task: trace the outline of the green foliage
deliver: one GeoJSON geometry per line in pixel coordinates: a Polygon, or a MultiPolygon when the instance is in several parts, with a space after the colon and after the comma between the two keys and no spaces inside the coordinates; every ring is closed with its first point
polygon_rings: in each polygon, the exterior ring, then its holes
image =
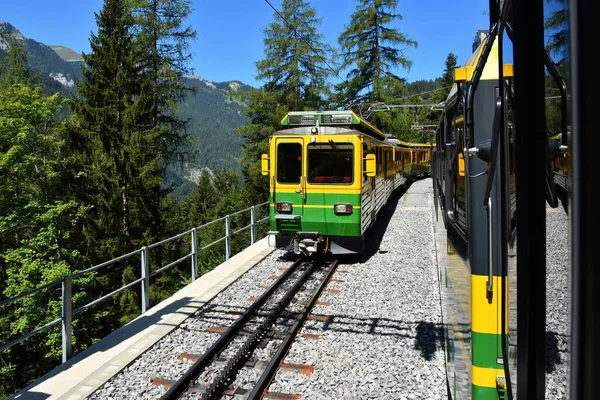
{"type": "MultiPolygon", "coordinates": [[[[91,50],[84,63],[66,66],[53,52],[36,42],[24,39],[6,53],[0,51],[0,288],[3,297],[12,296],[157,241],[218,219],[268,199],[268,177],[261,175],[260,156],[269,151],[268,136],[280,128],[281,118],[289,111],[327,108],[331,103],[328,82],[333,56],[318,30],[320,21],[306,0],[283,0],[281,12],[265,30],[265,58],[257,63],[257,75],[265,84],[260,90],[226,82],[213,84],[196,78],[188,79],[189,42],[196,33],[183,23],[191,10],[189,0],[105,0],[103,9],[97,16],[98,32],[90,38],[91,50]],[[55,68],[69,79],[78,78],[77,94],[69,98],[72,114],[66,122],[61,109],[64,103],[59,94],[47,95],[49,90],[62,93],[69,90],[47,76],[55,68]],[[195,172],[197,184],[186,181],[195,172]],[[196,155],[191,152],[191,145],[200,148],[196,155]]],[[[398,52],[397,46],[416,46],[416,42],[387,26],[401,16],[393,12],[397,0],[360,1],[356,13],[339,40],[344,50],[344,68],[353,68],[341,96],[346,101],[354,95],[395,104],[432,102],[441,95],[452,68],[452,55],[448,56],[443,78],[409,83],[391,74],[391,69],[412,64],[398,52]],[[356,36],[365,34],[364,46],[356,36]]],[[[61,336],[58,327],[3,352],[0,370],[0,396],[7,396],[59,363],[61,336]]],[[[73,350],[78,353],[140,314],[140,287],[135,286],[75,316],[73,350]]],[[[60,285],[15,302],[0,312],[0,335],[11,340],[60,316],[60,285]]],[[[138,254],[73,280],[73,304],[74,310],[141,277],[138,254]]],[[[374,113],[370,120],[385,131],[409,141],[425,141],[424,133],[409,129],[414,122],[425,123],[433,118],[426,109],[374,113]]],[[[183,262],[152,277],[149,303],[153,306],[190,282],[190,262],[183,262]]],[[[190,234],[149,250],[150,268],[153,272],[190,252],[190,234]]],[[[233,255],[250,243],[248,211],[230,217],[233,255]]],[[[225,245],[222,241],[198,253],[199,275],[209,271],[225,259],[225,245]]],[[[199,249],[225,236],[224,220],[198,229],[199,249]]],[[[268,215],[268,206],[257,209],[257,220],[268,215]]],[[[257,234],[264,235],[269,227],[264,223],[257,234]]]]}
{"type": "Polygon", "coordinates": [[[326,61],[333,59],[334,52],[332,47],[322,42],[324,36],[317,31],[322,19],[316,17],[316,12],[307,1],[300,0],[283,0],[281,12],[274,14],[275,21],[270,24],[264,31],[265,58],[256,63],[258,79],[265,81],[264,90],[270,92],[286,93],[285,102],[297,110],[304,108],[313,109],[319,109],[325,105],[329,91],[325,84],[326,80],[331,73],[326,61]],[[318,49],[316,53],[313,49],[318,49]]]}
{"type": "MultiPolygon", "coordinates": [[[[58,92],[63,96],[67,96],[74,92],[75,87],[64,86],[49,75],[61,74],[67,82],[74,82],[81,77],[80,67],[81,63],[77,62],[67,62],[61,58],[49,47],[32,39],[24,38],[20,32],[13,26],[5,22],[0,22],[0,39],[9,42],[13,41],[19,44],[19,46],[27,55],[27,61],[26,65],[30,75],[37,83],[41,83],[45,93],[48,95],[58,92]]],[[[4,50],[0,49],[0,59],[7,56],[4,50]]]]}
{"type": "Polygon", "coordinates": [[[330,101],[328,97],[330,93],[325,83],[331,72],[325,60],[331,59],[332,49],[321,41],[323,36],[317,30],[322,19],[316,18],[315,10],[304,0],[283,0],[281,13],[274,13],[275,21],[265,29],[265,58],[257,63],[257,77],[265,82],[262,89],[249,91],[240,95],[242,102],[247,105],[245,113],[250,120],[237,131],[244,137],[242,168],[244,179],[243,195],[246,205],[265,202],[268,197],[268,179],[260,173],[260,158],[263,153],[268,153],[268,136],[280,128],[280,121],[287,112],[298,110],[316,110],[324,108],[330,101]],[[314,49],[318,49],[319,54],[315,54],[314,49]]]}
{"type": "MultiPolygon", "coordinates": [[[[440,104],[446,100],[454,83],[454,70],[457,66],[457,56],[452,53],[449,53],[445,62],[445,69],[439,83],[440,87],[432,93],[429,102],[433,104],[440,104]]],[[[440,112],[435,110],[430,110],[424,117],[429,121],[438,121],[440,118],[440,112]]]]}
{"type": "Polygon", "coordinates": [[[248,105],[245,111],[250,121],[237,130],[244,138],[242,170],[244,178],[244,195],[248,204],[255,204],[265,202],[268,197],[268,177],[261,175],[260,161],[261,155],[269,152],[268,136],[280,128],[281,120],[285,114],[294,109],[286,103],[285,94],[276,92],[268,92],[260,90],[251,90],[242,96],[248,105]]]}
{"type": "Polygon", "coordinates": [[[137,61],[133,35],[128,28],[133,22],[133,18],[122,0],[109,0],[96,18],[99,33],[90,38],[92,52],[84,57],[88,68],[82,69],[83,77],[77,86],[81,97],[72,97],[71,107],[74,114],[69,126],[73,142],[79,151],[83,170],[80,178],[84,189],[80,193],[83,200],[90,205],[93,216],[87,230],[90,243],[95,242],[98,252],[93,259],[105,259],[126,252],[135,240],[144,236],[143,224],[133,210],[143,209],[147,202],[148,190],[156,185],[158,179],[156,169],[160,159],[156,160],[148,147],[153,144],[151,139],[156,136],[156,130],[141,128],[139,122],[149,118],[141,92],[145,84],[142,72],[143,68],[137,61]]]}
{"type": "Polygon", "coordinates": [[[4,87],[8,87],[15,84],[28,85],[31,83],[30,70],[26,67],[27,59],[27,54],[14,37],[11,36],[9,40],[9,48],[6,63],[1,66],[3,67],[0,71],[0,84],[4,87]]]}
{"type": "Polygon", "coordinates": [[[169,184],[178,189],[176,193],[180,198],[189,195],[193,189],[193,184],[188,180],[183,180],[184,176],[188,176],[204,168],[208,168],[215,173],[226,169],[241,173],[241,166],[243,138],[236,133],[236,129],[248,122],[248,117],[243,114],[244,104],[242,96],[250,88],[238,82],[230,82],[213,84],[199,79],[187,79],[187,85],[196,88],[196,94],[188,93],[180,106],[180,118],[188,122],[188,130],[192,148],[197,150],[185,163],[173,163],[173,167],[182,168],[173,172],[169,184]]]}
{"type": "MultiPolygon", "coordinates": [[[[82,243],[81,231],[87,210],[85,206],[69,197],[72,159],[68,155],[68,142],[60,123],[55,119],[63,102],[58,94],[48,97],[43,92],[42,88],[25,81],[26,73],[20,74],[22,84],[4,81],[0,88],[0,230],[0,285],[1,297],[10,297],[53,281],[72,272],[83,259],[79,249],[82,243]]],[[[59,361],[61,338],[54,329],[41,334],[42,338],[34,343],[28,343],[11,348],[2,356],[5,363],[2,369],[0,394],[9,395],[35,378],[39,372],[54,366],[59,361]],[[25,372],[20,369],[23,358],[38,359],[39,363],[29,366],[25,372]]],[[[55,291],[49,289],[12,304],[2,311],[3,316],[0,325],[0,334],[6,341],[13,339],[49,322],[60,316],[61,303],[55,291]]],[[[13,71],[23,70],[25,60],[20,57],[18,62],[10,66],[13,71]]],[[[79,300],[80,295],[73,300],[79,300]]]]}
{"type": "Polygon", "coordinates": [[[567,28],[566,0],[547,0],[547,4],[553,2],[557,3],[562,7],[555,11],[546,19],[544,28],[547,32],[547,40],[546,49],[551,55],[560,57],[557,63],[558,65],[564,64],[568,59],[567,36],[568,35],[567,28]]]}
{"type": "MultiPolygon", "coordinates": [[[[453,70],[456,65],[456,56],[450,53],[445,62],[446,67],[441,77],[434,80],[420,80],[410,83],[387,76],[383,79],[383,90],[382,95],[385,103],[391,105],[401,105],[438,104],[445,101],[453,81],[453,70]]],[[[440,116],[440,112],[429,107],[422,107],[394,108],[386,112],[375,112],[370,116],[369,121],[386,133],[390,133],[402,140],[415,143],[432,142],[434,135],[434,129],[428,128],[421,130],[412,130],[411,125],[438,125],[440,116]]],[[[366,106],[358,108],[360,112],[366,112],[366,106]]]]}
{"type": "Polygon", "coordinates": [[[388,28],[393,21],[402,19],[401,15],[394,12],[397,6],[398,0],[358,0],[357,8],[351,16],[351,21],[340,35],[338,39],[342,52],[342,69],[350,68],[346,81],[337,86],[339,104],[349,104],[366,101],[373,102],[383,101],[385,81],[386,76],[398,79],[391,71],[398,66],[408,69],[412,66],[412,61],[406,57],[398,46],[405,48],[412,46],[417,47],[418,43],[396,29],[388,28]]]}
{"type": "MultiPolygon", "coordinates": [[[[547,3],[556,3],[560,7],[550,15],[545,22],[545,35],[547,38],[546,49],[555,61],[556,66],[567,83],[570,80],[569,73],[570,68],[569,63],[567,39],[568,41],[566,0],[548,0],[547,3]]],[[[560,92],[556,83],[549,74],[545,84],[547,97],[546,102],[546,129],[549,136],[554,136],[560,133],[567,134],[563,132],[562,121],[562,114],[560,92]]]]}

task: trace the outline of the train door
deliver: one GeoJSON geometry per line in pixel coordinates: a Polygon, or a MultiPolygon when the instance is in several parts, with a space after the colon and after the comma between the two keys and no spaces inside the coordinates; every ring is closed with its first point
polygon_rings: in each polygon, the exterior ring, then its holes
{"type": "Polygon", "coordinates": [[[275,145],[275,178],[273,192],[273,200],[276,213],[275,219],[280,220],[294,221],[296,226],[288,228],[296,231],[301,229],[301,219],[304,212],[305,185],[303,161],[304,159],[303,138],[293,138],[277,137],[275,145]]]}

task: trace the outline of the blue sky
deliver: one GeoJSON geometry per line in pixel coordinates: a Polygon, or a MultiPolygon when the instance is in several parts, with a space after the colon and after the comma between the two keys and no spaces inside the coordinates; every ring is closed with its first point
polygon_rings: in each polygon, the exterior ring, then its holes
{"type": "MultiPolygon", "coordinates": [[[[255,62],[263,58],[263,30],[273,19],[274,12],[265,0],[192,0],[192,6],[194,10],[187,21],[197,32],[197,38],[192,44],[193,60],[191,64],[195,73],[210,81],[227,81],[236,79],[254,86],[261,86],[256,80],[255,62]]],[[[488,0],[400,0],[396,11],[404,18],[393,25],[403,33],[419,43],[418,48],[405,49],[406,56],[414,62],[410,71],[400,69],[394,72],[410,82],[421,79],[434,79],[442,74],[447,55],[451,52],[458,56],[459,65],[465,62],[471,53],[471,45],[477,29],[487,29],[490,23],[487,14],[488,0]]],[[[49,45],[64,45],[78,52],[89,52],[89,38],[91,33],[97,31],[94,14],[102,9],[103,0],[4,0],[0,12],[0,21],[10,22],[27,37],[49,45]]],[[[322,19],[320,30],[326,42],[337,47],[337,39],[356,7],[356,0],[312,0],[311,4],[322,19]]],[[[271,4],[280,10],[281,0],[270,0],[271,4]]]]}

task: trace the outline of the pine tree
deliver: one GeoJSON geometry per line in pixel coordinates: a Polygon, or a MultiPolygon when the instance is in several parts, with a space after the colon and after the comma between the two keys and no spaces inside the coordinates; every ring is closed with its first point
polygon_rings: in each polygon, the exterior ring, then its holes
{"type": "Polygon", "coordinates": [[[147,146],[144,155],[146,167],[142,171],[145,184],[152,196],[148,197],[143,209],[137,210],[147,214],[145,219],[150,228],[150,235],[153,240],[159,239],[164,232],[163,219],[161,215],[161,202],[172,189],[161,185],[171,163],[184,161],[188,155],[188,138],[186,132],[187,122],[179,118],[179,104],[188,92],[194,92],[194,88],[185,87],[184,76],[190,73],[188,64],[191,57],[189,47],[196,34],[192,28],[184,26],[184,21],[191,12],[191,0],[130,0],[135,21],[134,28],[135,35],[136,59],[142,69],[144,81],[139,105],[147,112],[137,122],[143,129],[147,146]]]}
{"type": "Polygon", "coordinates": [[[216,191],[212,184],[210,174],[205,170],[203,170],[196,186],[191,196],[191,200],[189,206],[190,210],[189,215],[194,226],[200,226],[210,221],[214,218],[213,209],[218,200],[216,191]]]}
{"type": "Polygon", "coordinates": [[[316,17],[316,11],[305,0],[283,0],[282,5],[282,11],[273,13],[275,20],[264,31],[265,58],[256,63],[258,79],[265,81],[264,90],[268,92],[286,93],[288,97],[285,102],[296,110],[305,109],[318,109],[323,106],[329,91],[325,84],[331,73],[330,66],[327,61],[333,59],[333,49],[323,42],[323,35],[317,31],[322,19],[316,17]]]}
{"type": "Polygon", "coordinates": [[[321,20],[308,2],[301,0],[283,0],[281,12],[274,12],[274,21],[264,31],[265,58],[257,62],[257,78],[265,82],[261,90],[253,90],[241,95],[247,106],[245,113],[251,120],[237,131],[245,137],[243,166],[244,182],[244,191],[247,203],[255,204],[266,200],[268,195],[268,181],[261,173],[259,161],[261,154],[268,152],[268,136],[279,128],[282,117],[289,111],[317,109],[325,108],[329,102],[330,91],[326,83],[331,73],[333,54],[332,48],[323,42],[318,29],[321,20]]]}
{"type": "Polygon", "coordinates": [[[141,177],[147,164],[142,161],[139,153],[148,145],[137,123],[146,113],[140,99],[143,82],[141,78],[142,68],[137,62],[132,31],[133,18],[124,0],[105,0],[103,8],[96,16],[98,35],[92,35],[90,40],[91,52],[83,56],[86,64],[82,69],[83,79],[76,84],[80,97],[73,97],[71,105],[74,113],[70,126],[74,144],[81,152],[83,169],[82,179],[85,183],[80,194],[94,208],[89,231],[91,241],[99,241],[100,257],[109,257],[129,250],[133,239],[139,238],[142,233],[134,230],[132,225],[143,226],[143,222],[131,222],[140,216],[132,215],[132,206],[138,202],[141,209],[145,201],[145,190],[141,177]]]}
{"type": "Polygon", "coordinates": [[[286,94],[278,92],[266,92],[262,90],[251,90],[242,96],[247,105],[245,113],[251,120],[236,131],[244,136],[242,168],[242,173],[244,177],[244,196],[246,200],[246,205],[258,204],[268,200],[269,181],[261,172],[260,156],[269,152],[269,144],[268,139],[270,134],[279,129],[281,120],[286,113],[295,109],[285,103],[286,94]]]}
{"type": "Polygon", "coordinates": [[[388,76],[400,80],[391,71],[398,66],[408,69],[412,66],[412,61],[404,55],[403,50],[409,47],[417,47],[418,43],[399,31],[388,26],[393,22],[402,19],[402,15],[394,13],[398,0],[359,0],[356,10],[351,16],[351,21],[339,37],[338,40],[342,50],[342,69],[350,68],[346,81],[338,85],[336,89],[340,92],[339,101],[345,104],[367,101],[374,102],[383,100],[384,78],[388,76]]]}
{"type": "MultiPolygon", "coordinates": [[[[445,62],[445,69],[442,76],[439,80],[440,88],[434,91],[429,100],[430,103],[438,104],[445,101],[454,83],[454,70],[457,66],[457,56],[452,53],[449,53],[445,62]]],[[[426,114],[430,120],[438,120],[440,116],[439,111],[433,110],[428,110],[426,114]]]]}

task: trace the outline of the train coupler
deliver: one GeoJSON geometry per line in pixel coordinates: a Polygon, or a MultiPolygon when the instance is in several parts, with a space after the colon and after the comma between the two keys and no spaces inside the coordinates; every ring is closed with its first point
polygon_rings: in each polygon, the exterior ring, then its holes
{"type": "Polygon", "coordinates": [[[319,232],[298,232],[293,239],[293,247],[294,253],[308,255],[313,254],[318,252],[318,248],[320,243],[324,240],[319,232]]]}

